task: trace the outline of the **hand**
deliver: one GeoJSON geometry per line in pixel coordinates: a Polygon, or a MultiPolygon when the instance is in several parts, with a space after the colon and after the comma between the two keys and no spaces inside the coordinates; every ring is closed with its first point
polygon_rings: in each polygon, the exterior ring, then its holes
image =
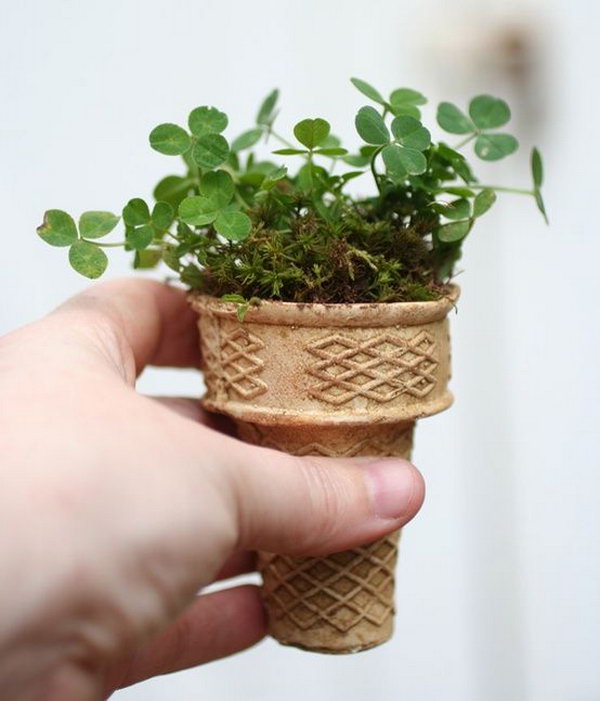
{"type": "Polygon", "coordinates": [[[417,512],[425,494],[421,475],[409,463],[396,459],[334,459],[290,456],[268,449],[247,445],[223,433],[193,399],[147,398],[134,391],[135,378],[147,364],[194,367],[199,363],[195,320],[182,291],[149,281],[127,280],[94,286],[42,320],[0,339],[0,685],[4,700],[82,701],[102,699],[115,689],[149,677],[190,667],[250,647],[265,635],[265,620],[256,586],[240,586],[198,597],[198,590],[213,581],[253,570],[252,549],[295,554],[325,554],[373,540],[402,526],[417,512]]]}

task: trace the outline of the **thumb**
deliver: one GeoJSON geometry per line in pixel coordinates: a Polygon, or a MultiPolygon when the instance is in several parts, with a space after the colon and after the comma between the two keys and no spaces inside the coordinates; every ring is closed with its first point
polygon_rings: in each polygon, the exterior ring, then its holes
{"type": "Polygon", "coordinates": [[[375,540],[401,527],[415,516],[423,502],[425,490],[423,478],[413,465],[401,458],[343,458],[297,457],[220,436],[213,443],[213,454],[224,495],[232,505],[239,548],[300,555],[307,554],[314,555],[331,553],[375,540]]]}

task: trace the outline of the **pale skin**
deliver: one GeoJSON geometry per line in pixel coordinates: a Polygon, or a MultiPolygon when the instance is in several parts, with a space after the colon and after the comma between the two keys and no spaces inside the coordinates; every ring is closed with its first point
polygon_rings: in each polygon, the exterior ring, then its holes
{"type": "Polygon", "coordinates": [[[322,554],[369,542],[402,526],[416,514],[425,496],[421,474],[405,460],[388,458],[335,459],[291,456],[242,443],[226,432],[225,424],[203,413],[197,400],[150,398],[135,392],[135,379],[146,365],[198,367],[199,359],[195,320],[182,291],[149,281],[124,280],[95,285],[41,320],[0,338],[0,688],[6,701],[95,701],[106,698],[116,689],[153,677],[198,665],[250,647],[265,635],[266,622],[257,587],[246,585],[198,596],[199,589],[214,581],[254,570],[254,550],[299,554],[322,554]]]}

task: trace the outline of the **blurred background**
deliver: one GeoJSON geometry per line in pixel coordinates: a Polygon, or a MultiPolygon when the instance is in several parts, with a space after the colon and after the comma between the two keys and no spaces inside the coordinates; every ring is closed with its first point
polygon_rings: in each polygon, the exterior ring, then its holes
{"type": "MultiPolygon", "coordinates": [[[[266,641],[250,651],[195,670],[155,680],[115,694],[117,701],[331,700],[474,701],[597,701],[600,697],[600,462],[597,393],[600,386],[598,316],[600,239],[593,213],[600,148],[597,134],[600,4],[591,0],[398,0],[160,1],[3,0],[0,33],[0,184],[3,215],[0,278],[0,332],[37,318],[87,284],[67,266],[65,250],[47,248],[34,234],[44,209],[57,206],[76,214],[89,209],[119,210],[130,196],[150,197],[153,185],[178,165],[148,148],[147,133],[161,121],[183,122],[191,107],[212,103],[230,114],[230,136],[252,124],[259,101],[274,86],[282,88],[281,132],[306,116],[323,116],[348,145],[356,145],[352,117],[364,100],[347,81],[353,74],[367,80],[384,92],[400,86],[414,87],[430,97],[425,119],[433,124],[436,103],[445,99],[464,105],[472,95],[485,91],[507,98],[514,111],[513,130],[523,143],[520,152],[494,169],[494,182],[529,187],[528,150],[535,142],[545,155],[547,177],[545,193],[552,226],[546,227],[530,199],[506,194],[468,240],[460,282],[464,293],[453,321],[454,408],[419,424],[414,459],[425,475],[429,494],[421,514],[405,529],[399,569],[397,630],[392,643],[354,657],[315,656],[266,641]]],[[[192,371],[150,370],[139,380],[142,392],[200,395],[200,376],[192,371]]],[[[130,274],[126,257],[115,253],[109,275],[130,274]]]]}

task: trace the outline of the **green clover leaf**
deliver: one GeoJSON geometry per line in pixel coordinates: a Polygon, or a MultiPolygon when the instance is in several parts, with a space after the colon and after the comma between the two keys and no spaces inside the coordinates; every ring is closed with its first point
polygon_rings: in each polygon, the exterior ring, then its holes
{"type": "Polygon", "coordinates": [[[167,155],[181,155],[188,151],[191,145],[191,139],[187,132],[176,124],[165,123],[159,125],[153,129],[149,136],[149,141],[152,148],[161,153],[167,155]]]}
{"type": "Polygon", "coordinates": [[[108,260],[106,255],[103,250],[96,245],[92,243],[84,241],[77,241],[71,245],[69,252],[69,263],[75,271],[90,279],[95,279],[100,277],[104,272],[108,264],[108,260]]]}
{"type": "Polygon", "coordinates": [[[209,134],[218,134],[225,130],[228,124],[228,116],[214,107],[202,106],[196,108],[190,112],[188,119],[188,125],[191,132],[194,136],[199,137],[209,134]]]}
{"type": "Polygon", "coordinates": [[[356,130],[363,140],[369,144],[382,145],[389,143],[390,135],[387,127],[382,117],[376,109],[370,106],[365,106],[360,108],[356,116],[355,121],[356,130]]]}
{"type": "Polygon", "coordinates": [[[71,216],[62,210],[53,209],[45,212],[43,222],[37,229],[38,235],[47,243],[53,246],[60,247],[70,246],[76,241],[78,237],[76,224],[71,216]]]}
{"type": "Polygon", "coordinates": [[[299,142],[307,148],[311,150],[323,142],[328,136],[330,132],[330,125],[326,120],[319,118],[313,119],[305,119],[301,121],[294,126],[294,135],[299,142]]]}
{"type": "Polygon", "coordinates": [[[116,226],[121,218],[109,212],[99,211],[89,211],[84,213],[80,216],[79,223],[79,231],[82,237],[88,239],[94,239],[103,237],[110,233],[116,226]]]}

